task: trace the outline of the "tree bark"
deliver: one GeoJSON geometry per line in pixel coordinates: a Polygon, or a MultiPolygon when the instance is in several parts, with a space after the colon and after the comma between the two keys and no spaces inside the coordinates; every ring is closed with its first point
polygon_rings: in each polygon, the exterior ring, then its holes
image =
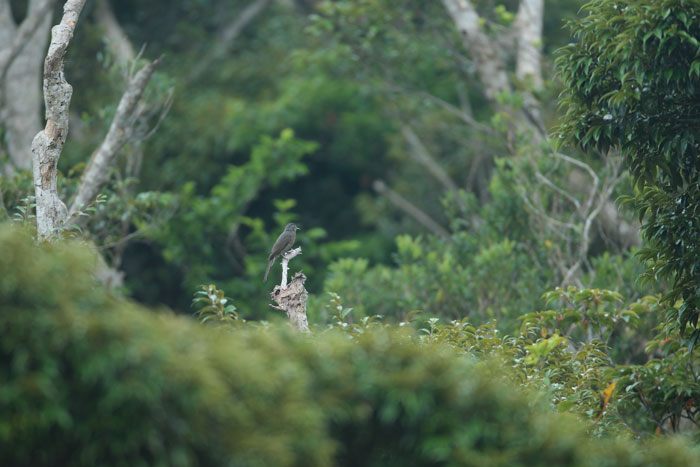
{"type": "MultiPolygon", "coordinates": [[[[512,126],[515,133],[531,134],[532,141],[537,144],[546,138],[546,130],[540,114],[539,104],[528,90],[522,92],[525,104],[523,109],[517,111],[499,102],[498,96],[512,92],[512,87],[506,69],[506,50],[502,49],[514,42],[510,39],[501,45],[486,34],[481,25],[481,20],[470,0],[442,0],[462,37],[464,45],[472,57],[486,96],[499,111],[512,115],[512,126]]],[[[516,22],[514,26],[518,45],[516,52],[516,67],[521,67],[524,74],[534,73],[533,79],[541,81],[541,61],[538,47],[541,41],[543,7],[542,0],[522,0],[516,22]]]]}
{"type": "Polygon", "coordinates": [[[68,0],[65,4],[61,22],[51,29],[52,38],[44,64],[44,99],[46,110],[46,125],[44,130],[39,131],[32,142],[33,170],[36,199],[36,214],[39,239],[48,239],[55,237],[66,218],[67,210],[65,204],[60,200],[57,189],[57,165],[68,133],[69,123],[69,108],[73,89],[65,80],[63,58],[74,33],[77,22],[86,0],[68,0]]]}
{"type": "Polygon", "coordinates": [[[540,88],[543,83],[541,68],[542,68],[541,46],[544,11],[544,0],[521,0],[516,20],[516,27],[518,30],[518,42],[516,66],[516,77],[523,82],[530,80],[533,88],[540,88]]]}
{"type": "Polygon", "coordinates": [[[287,285],[288,264],[290,260],[301,253],[301,248],[291,250],[282,255],[282,279],[281,284],[276,286],[270,295],[276,305],[270,304],[272,308],[285,312],[294,328],[302,332],[310,332],[308,322],[306,311],[306,306],[308,294],[304,286],[306,276],[301,272],[297,272],[290,283],[287,285]]]}
{"type": "Polygon", "coordinates": [[[0,59],[0,119],[5,127],[7,142],[7,151],[14,167],[27,170],[32,164],[32,156],[31,147],[34,136],[41,128],[41,85],[42,61],[48,37],[52,8],[55,0],[30,0],[27,9],[27,15],[19,27],[15,25],[8,0],[0,0],[0,55],[4,58],[0,59]]]}
{"type": "Polygon", "coordinates": [[[477,72],[484,87],[486,97],[491,101],[495,101],[498,94],[511,89],[504,62],[499,51],[494,45],[494,41],[488,37],[481,27],[478,14],[469,0],[442,0],[444,4],[456,25],[466,47],[470,52],[475,64],[477,72]]]}

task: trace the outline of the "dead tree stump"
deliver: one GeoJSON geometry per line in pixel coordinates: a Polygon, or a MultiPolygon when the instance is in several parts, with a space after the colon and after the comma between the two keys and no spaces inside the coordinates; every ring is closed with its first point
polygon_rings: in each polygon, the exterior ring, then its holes
{"type": "Polygon", "coordinates": [[[270,295],[272,299],[276,304],[269,304],[272,308],[283,311],[286,313],[293,327],[302,332],[310,332],[308,322],[306,311],[306,306],[308,293],[304,286],[306,276],[300,271],[295,274],[289,284],[287,284],[288,270],[288,264],[290,260],[301,253],[301,248],[296,248],[282,255],[282,280],[280,285],[276,285],[270,295]]]}

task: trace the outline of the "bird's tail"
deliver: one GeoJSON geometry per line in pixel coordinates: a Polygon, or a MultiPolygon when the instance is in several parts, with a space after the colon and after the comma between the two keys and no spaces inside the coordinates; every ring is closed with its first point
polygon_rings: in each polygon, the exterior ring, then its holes
{"type": "Polygon", "coordinates": [[[263,283],[264,282],[268,281],[267,280],[270,269],[273,264],[275,260],[275,258],[273,258],[269,260],[264,277],[263,283]]]}

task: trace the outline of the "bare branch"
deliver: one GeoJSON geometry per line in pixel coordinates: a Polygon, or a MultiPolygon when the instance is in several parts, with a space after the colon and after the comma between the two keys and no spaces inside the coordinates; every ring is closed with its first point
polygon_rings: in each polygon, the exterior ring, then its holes
{"type": "Polygon", "coordinates": [[[577,209],[581,209],[581,205],[579,201],[567,192],[558,186],[550,180],[545,176],[535,167],[535,177],[543,183],[562,196],[571,202],[577,209]]]}
{"type": "Polygon", "coordinates": [[[114,54],[118,63],[124,66],[135,58],[135,51],[132,44],[119,24],[112,8],[108,0],[97,0],[95,7],[95,17],[97,22],[104,30],[108,45],[114,54]]]}
{"type": "Polygon", "coordinates": [[[72,95],[72,87],[65,81],[63,58],[71,40],[80,14],[85,4],[85,0],[67,0],[61,22],[52,28],[52,40],[44,64],[44,96],[47,122],[45,128],[36,135],[32,143],[33,161],[33,170],[36,199],[37,228],[40,239],[47,239],[56,235],[57,229],[61,227],[65,220],[67,212],[66,207],[59,197],[57,190],[57,165],[68,133],[69,119],[68,111],[72,95]]]}
{"type": "Polygon", "coordinates": [[[143,67],[131,80],[121,99],[109,130],[103,141],[93,154],[82,178],[81,184],[75,199],[71,205],[70,214],[72,216],[95,199],[97,194],[109,177],[109,172],[120,149],[133,137],[135,122],[138,117],[137,113],[138,105],[154,71],[160,62],[160,58],[143,67]]]}
{"type": "Polygon", "coordinates": [[[419,223],[435,234],[445,239],[449,239],[450,233],[423,211],[414,205],[390,188],[381,180],[375,180],[372,187],[380,194],[386,197],[390,202],[410,216],[419,223]]]}
{"type": "Polygon", "coordinates": [[[492,127],[483,124],[475,120],[472,116],[451,104],[427,92],[422,91],[417,94],[440,106],[467,124],[486,134],[494,136],[498,134],[492,127]]]}
{"type": "Polygon", "coordinates": [[[213,42],[213,46],[208,53],[204,55],[200,61],[193,68],[189,76],[188,81],[193,81],[197,79],[207,72],[212,64],[227,54],[232,48],[237,38],[248,25],[270,4],[272,0],[256,0],[251,3],[229,24],[220,32],[218,39],[213,42]]]}
{"type": "Polygon", "coordinates": [[[430,154],[426,148],[411,127],[407,125],[403,125],[401,131],[403,136],[408,143],[410,148],[409,153],[415,161],[421,165],[447,190],[457,194],[458,187],[445,171],[430,154]]]}
{"type": "Polygon", "coordinates": [[[301,247],[296,248],[288,251],[282,255],[281,265],[282,267],[282,275],[281,286],[283,289],[287,287],[288,269],[288,264],[290,260],[302,253],[301,247]]]}

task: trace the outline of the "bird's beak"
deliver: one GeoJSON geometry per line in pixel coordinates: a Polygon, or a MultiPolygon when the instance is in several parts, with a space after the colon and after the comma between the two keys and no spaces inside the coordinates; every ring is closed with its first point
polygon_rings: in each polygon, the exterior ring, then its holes
{"type": "Polygon", "coordinates": [[[295,226],[295,229],[298,230],[302,230],[299,226],[295,226]]]}

